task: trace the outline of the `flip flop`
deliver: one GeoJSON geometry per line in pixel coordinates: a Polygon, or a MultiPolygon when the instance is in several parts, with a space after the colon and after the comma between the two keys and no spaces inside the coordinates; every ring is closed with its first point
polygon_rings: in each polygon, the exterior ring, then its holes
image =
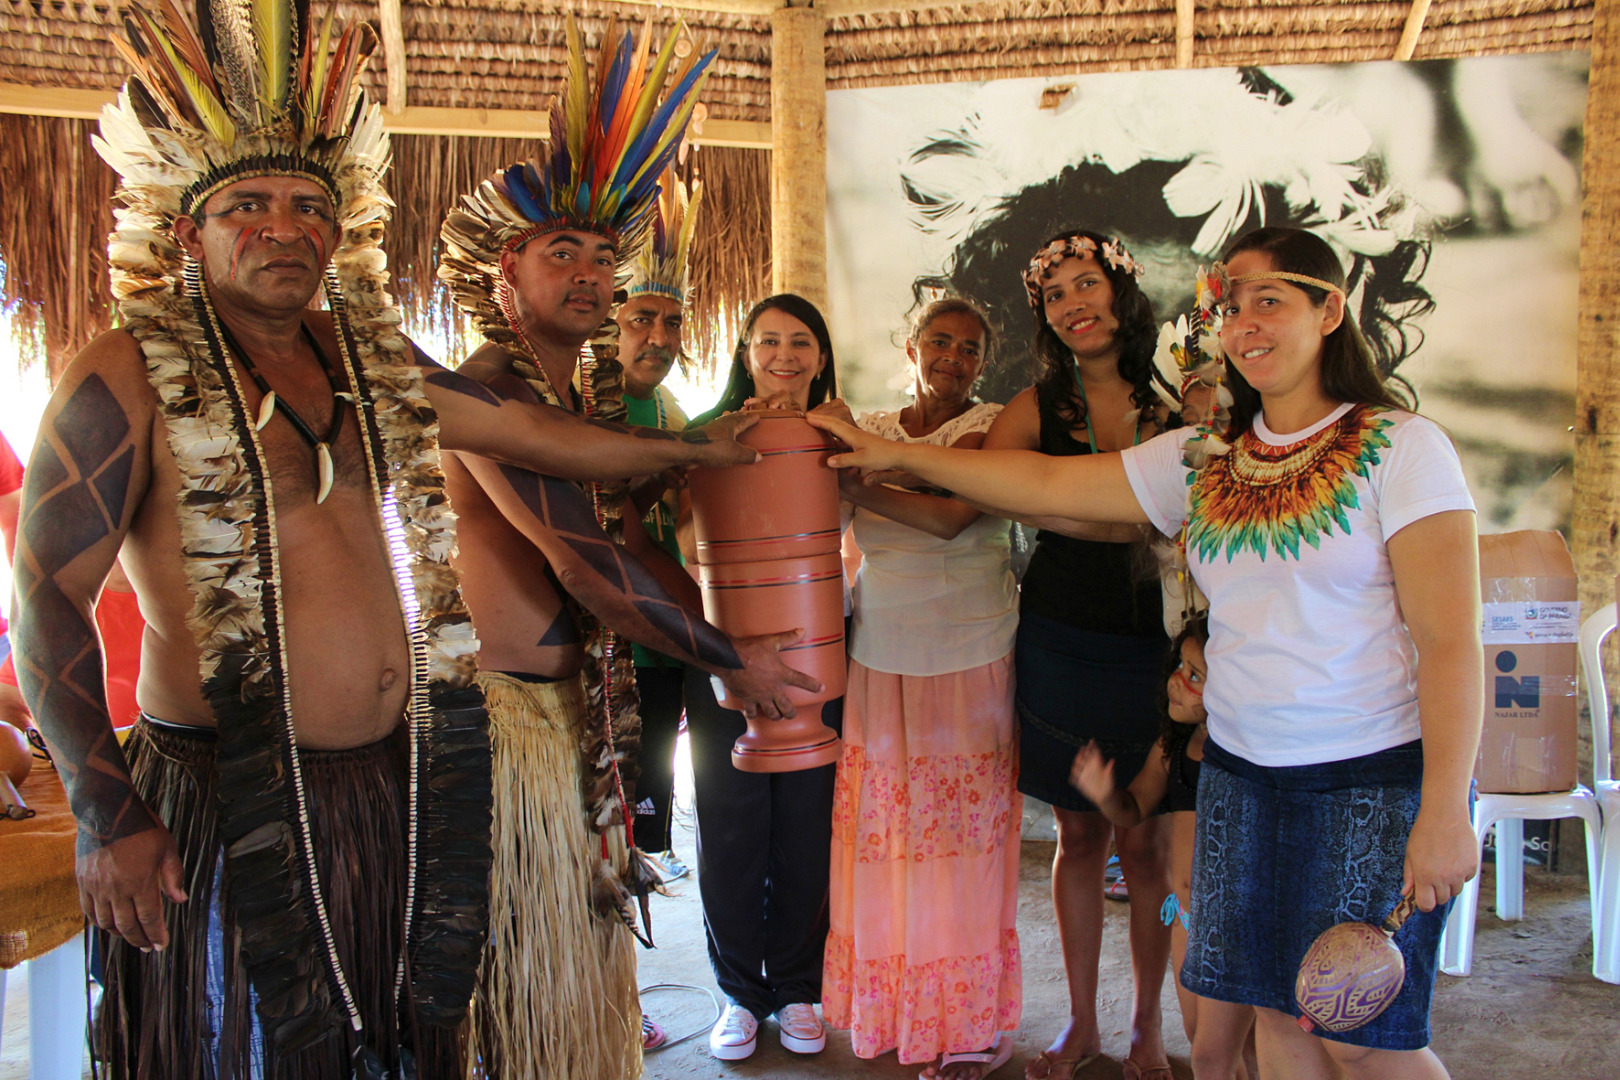
{"type": "Polygon", "coordinates": [[[998,1033],[990,1048],[984,1051],[967,1053],[943,1054],[934,1065],[935,1073],[931,1077],[927,1072],[919,1073],[919,1080],[935,1080],[944,1069],[954,1064],[977,1064],[982,1066],[979,1080],[983,1080],[1010,1060],[1012,1053],[1012,1042],[998,1033]]]}
{"type": "Polygon", "coordinates": [[[660,1025],[643,1014],[642,1021],[642,1042],[644,1052],[654,1050],[663,1046],[667,1040],[667,1035],[660,1025]]]}
{"type": "Polygon", "coordinates": [[[1169,1065],[1150,1068],[1144,1071],[1140,1066],[1127,1058],[1121,1062],[1123,1076],[1123,1080],[1173,1080],[1173,1074],[1169,1065]]]}
{"type": "Polygon", "coordinates": [[[1047,1070],[1035,1080],[1071,1080],[1076,1072],[1102,1056],[1101,1050],[1076,1058],[1056,1058],[1050,1050],[1042,1052],[1026,1066],[1026,1078],[1030,1064],[1043,1063],[1047,1070]]]}

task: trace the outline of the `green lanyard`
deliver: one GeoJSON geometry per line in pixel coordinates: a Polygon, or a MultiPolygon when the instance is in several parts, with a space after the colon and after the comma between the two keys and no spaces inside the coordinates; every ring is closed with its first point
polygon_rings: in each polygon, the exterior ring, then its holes
{"type": "MultiPolygon", "coordinates": [[[[1077,360],[1074,364],[1074,374],[1079,395],[1086,412],[1087,435],[1091,453],[1095,455],[1099,452],[1094,433],[1094,424],[1077,360]]],[[[1140,445],[1140,421],[1133,427],[1133,446],[1140,445]]]]}

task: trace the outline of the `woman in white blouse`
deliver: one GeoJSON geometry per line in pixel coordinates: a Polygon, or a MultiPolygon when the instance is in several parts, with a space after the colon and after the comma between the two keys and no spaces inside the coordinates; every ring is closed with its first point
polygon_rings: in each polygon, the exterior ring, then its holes
{"type": "MultiPolygon", "coordinates": [[[[823,983],[823,1011],[830,1026],[851,1029],[854,1052],[865,1059],[896,1049],[901,1063],[928,1063],[923,1076],[976,1080],[1007,1060],[1021,1008],[1020,954],[1015,927],[1021,799],[1016,790],[1017,756],[1011,657],[1016,627],[1016,585],[1009,566],[1008,525],[949,498],[949,493],[863,485],[853,471],[844,477],[843,495],[855,505],[852,529],[863,556],[855,587],[843,751],[835,791],[831,881],[831,921],[823,983]]],[[[970,301],[948,297],[921,310],[905,345],[915,400],[904,408],[862,416],[859,426],[889,439],[966,449],[977,448],[1001,406],[974,402],[970,393],[987,359],[990,334],[984,313],[970,301]]]]}

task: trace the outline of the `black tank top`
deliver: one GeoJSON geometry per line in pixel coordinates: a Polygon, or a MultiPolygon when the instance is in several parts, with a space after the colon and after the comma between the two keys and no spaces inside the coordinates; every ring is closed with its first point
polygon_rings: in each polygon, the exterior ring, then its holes
{"type": "MultiPolygon", "coordinates": [[[[1158,576],[1149,569],[1144,580],[1139,580],[1135,544],[1078,539],[1040,530],[1020,591],[1020,609],[1084,630],[1134,637],[1163,637],[1163,604],[1158,576]]],[[[1065,456],[1090,453],[1089,443],[1074,439],[1069,422],[1059,415],[1039,383],[1035,388],[1040,422],[1040,451],[1050,455],[1065,456]]]]}

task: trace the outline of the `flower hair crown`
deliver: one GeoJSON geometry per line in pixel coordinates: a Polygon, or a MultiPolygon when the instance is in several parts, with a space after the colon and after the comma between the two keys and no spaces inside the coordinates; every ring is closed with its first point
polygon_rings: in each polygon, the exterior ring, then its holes
{"type": "Polygon", "coordinates": [[[1041,284],[1054,268],[1066,258],[1080,258],[1091,255],[1115,270],[1129,274],[1134,279],[1140,279],[1145,268],[1134,259],[1120,239],[1116,237],[1103,241],[1100,246],[1089,237],[1072,233],[1053,240],[1037,252],[1022,275],[1032,308],[1039,309],[1041,305],[1041,284]]]}

